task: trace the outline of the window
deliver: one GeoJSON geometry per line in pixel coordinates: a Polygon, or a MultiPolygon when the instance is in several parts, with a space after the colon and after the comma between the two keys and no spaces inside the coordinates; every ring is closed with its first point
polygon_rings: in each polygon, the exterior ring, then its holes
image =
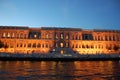
{"type": "Polygon", "coordinates": [[[31,44],[29,42],[28,47],[31,47],[31,44]]]}
{"type": "Polygon", "coordinates": [[[60,36],[61,39],[63,39],[63,33],[61,33],[60,36]]]}
{"type": "Polygon", "coordinates": [[[50,38],[49,37],[47,33],[46,35],[46,39],[50,38]]]}
{"type": "Polygon", "coordinates": [[[109,41],[111,41],[111,36],[109,36],[109,41]]]}
{"type": "Polygon", "coordinates": [[[86,44],[86,48],[89,48],[88,44],[87,46],[86,44]]]}
{"type": "Polygon", "coordinates": [[[8,33],[7,35],[8,39],[10,37],[10,33],[8,33]]]}
{"type": "Polygon", "coordinates": [[[14,32],[13,34],[12,32],[12,38],[16,37],[15,36],[14,32]]]}
{"type": "Polygon", "coordinates": [[[35,40],[37,37],[37,35],[35,33],[34,36],[35,40]]]}
{"type": "Polygon", "coordinates": [[[61,50],[60,53],[63,54],[64,54],[64,50],[61,50]]]}
{"type": "Polygon", "coordinates": [[[36,48],[36,43],[34,43],[33,46],[33,48],[36,48]]]}
{"type": "Polygon", "coordinates": [[[18,47],[19,47],[18,43],[17,46],[18,47]]]}
{"type": "Polygon", "coordinates": [[[37,46],[39,49],[41,46],[39,42],[37,46]]]}
{"type": "Polygon", "coordinates": [[[42,44],[42,48],[44,48],[44,44],[42,44]]]}
{"type": "Polygon", "coordinates": [[[4,32],[2,35],[3,38],[7,36],[6,35],[4,32]]]}
{"type": "Polygon", "coordinates": [[[108,41],[108,39],[106,35],[105,37],[105,41],[108,41]]]}
{"type": "Polygon", "coordinates": [[[113,36],[113,41],[115,41],[115,36],[113,36]]]}
{"type": "Polygon", "coordinates": [[[85,48],[84,44],[83,46],[82,44],[82,48],[85,48]]]}
{"type": "Polygon", "coordinates": [[[62,49],[64,46],[64,45],[61,41],[60,46],[62,49]]]}
{"type": "Polygon", "coordinates": [[[76,44],[76,48],[78,48],[78,44],[76,44]]]}
{"type": "Polygon", "coordinates": [[[74,48],[74,44],[73,43],[72,48],[74,48]]]}
{"type": "Polygon", "coordinates": [[[93,35],[91,34],[82,34],[82,39],[85,40],[93,40],[93,35]]]}
{"type": "Polygon", "coordinates": [[[66,35],[66,39],[69,39],[68,34],[66,35]]]}
{"type": "Polygon", "coordinates": [[[68,47],[68,43],[66,43],[66,47],[68,47]]]}
{"type": "Polygon", "coordinates": [[[24,44],[24,47],[26,47],[26,44],[24,44]]]}
{"type": "Polygon", "coordinates": [[[79,36],[79,40],[81,40],[81,36],[79,36]]]}
{"type": "Polygon", "coordinates": [[[56,42],[55,47],[58,47],[58,44],[56,42]]]}
{"type": "Polygon", "coordinates": [[[22,43],[21,42],[20,47],[22,47],[22,43]]]}
{"type": "Polygon", "coordinates": [[[79,48],[81,48],[81,45],[79,43],[79,48]]]}
{"type": "Polygon", "coordinates": [[[98,42],[100,40],[100,36],[98,36],[98,42]]]}
{"type": "Polygon", "coordinates": [[[55,32],[55,39],[58,39],[58,36],[55,32]]]}
{"type": "Polygon", "coordinates": [[[48,44],[46,44],[46,48],[48,48],[48,44]]]}

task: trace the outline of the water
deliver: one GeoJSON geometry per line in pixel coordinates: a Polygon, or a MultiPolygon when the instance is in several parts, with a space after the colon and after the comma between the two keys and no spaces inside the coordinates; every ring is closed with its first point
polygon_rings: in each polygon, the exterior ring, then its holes
{"type": "Polygon", "coordinates": [[[120,61],[81,61],[65,62],[57,61],[59,62],[51,61],[0,61],[0,80],[120,80],[120,61]]]}

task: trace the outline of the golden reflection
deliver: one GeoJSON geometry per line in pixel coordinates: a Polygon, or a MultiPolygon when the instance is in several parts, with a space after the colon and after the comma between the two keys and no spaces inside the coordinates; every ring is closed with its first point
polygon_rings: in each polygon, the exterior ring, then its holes
{"type": "MultiPolygon", "coordinates": [[[[71,80],[87,80],[85,79],[90,80],[108,80],[105,78],[109,77],[113,77],[112,80],[114,80],[116,79],[112,76],[119,75],[116,73],[119,73],[119,60],[118,62],[116,61],[117,62],[111,61],[81,61],[67,62],[55,61],[57,62],[53,61],[37,61],[39,62],[33,61],[7,61],[3,62],[5,61],[0,61],[0,71],[2,71],[9,73],[7,75],[7,76],[11,77],[15,77],[16,78],[18,76],[28,77],[32,78],[37,77],[41,80],[42,79],[47,80],[51,78],[54,80],[62,80],[64,79],[69,80],[71,77],[71,80]]],[[[3,74],[5,77],[6,75],[3,74]]],[[[0,73],[1,75],[2,73],[0,72],[0,73]]]]}

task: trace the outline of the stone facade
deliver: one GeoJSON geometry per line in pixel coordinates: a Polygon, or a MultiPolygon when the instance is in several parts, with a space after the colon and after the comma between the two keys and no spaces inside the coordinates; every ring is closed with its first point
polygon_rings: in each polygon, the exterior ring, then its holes
{"type": "Polygon", "coordinates": [[[1,47],[0,52],[8,52],[14,54],[14,53],[29,54],[33,53],[46,54],[50,53],[59,54],[72,54],[76,53],[83,54],[99,54],[103,53],[105,54],[116,53],[120,53],[120,30],[99,30],[101,29],[86,30],[78,28],[60,28],[48,27],[34,28],[14,26],[0,26],[0,41],[1,41],[5,44],[7,44],[8,48],[2,48],[1,47]]]}

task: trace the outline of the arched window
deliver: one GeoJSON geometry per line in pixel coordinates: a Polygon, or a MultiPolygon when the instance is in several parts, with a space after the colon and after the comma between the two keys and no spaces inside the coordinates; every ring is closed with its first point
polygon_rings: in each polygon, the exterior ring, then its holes
{"type": "Polygon", "coordinates": [[[29,42],[28,47],[31,47],[31,43],[30,44],[29,42]]]}
{"type": "Polygon", "coordinates": [[[77,36],[79,37],[79,40],[81,40],[81,36],[77,36]]]}
{"type": "Polygon", "coordinates": [[[12,38],[16,37],[15,36],[14,32],[13,34],[12,32],[12,38]]]}
{"type": "Polygon", "coordinates": [[[108,41],[108,39],[106,35],[105,37],[105,41],[108,41]]]}
{"type": "Polygon", "coordinates": [[[34,34],[34,39],[38,38],[37,37],[37,34],[34,34]]]}
{"type": "Polygon", "coordinates": [[[83,46],[82,44],[82,48],[85,48],[84,44],[83,46]]]}
{"type": "Polygon", "coordinates": [[[76,48],[78,48],[78,44],[76,44],[76,48]]]}
{"type": "Polygon", "coordinates": [[[91,48],[93,48],[93,45],[91,45],[91,48]]]}
{"type": "Polygon", "coordinates": [[[76,40],[78,40],[78,35],[76,35],[76,40]]]}
{"type": "Polygon", "coordinates": [[[55,47],[58,47],[58,45],[59,44],[55,43],[55,47]]]}
{"type": "Polygon", "coordinates": [[[55,39],[58,39],[58,36],[56,32],[55,35],[55,39]]]}
{"type": "Polygon", "coordinates": [[[72,35],[72,40],[74,40],[74,35],[72,35]]]}
{"type": "Polygon", "coordinates": [[[111,36],[109,36],[109,41],[111,41],[111,36]]]}
{"type": "Polygon", "coordinates": [[[100,36],[98,36],[98,40],[100,40],[100,36]]]}
{"type": "Polygon", "coordinates": [[[61,39],[65,38],[64,37],[63,33],[61,33],[60,36],[61,39]]]}
{"type": "Polygon", "coordinates": [[[81,48],[81,45],[79,43],[79,48],[81,48]]]}
{"type": "Polygon", "coordinates": [[[67,48],[69,46],[67,42],[66,45],[67,48]]]}
{"type": "Polygon", "coordinates": [[[33,48],[36,48],[36,43],[34,43],[33,46],[33,48]]]}
{"type": "Polygon", "coordinates": [[[44,44],[42,44],[42,48],[44,48],[44,44]]]}
{"type": "Polygon", "coordinates": [[[61,48],[65,47],[64,46],[63,42],[61,42],[60,45],[61,48]]]}
{"type": "Polygon", "coordinates": [[[6,33],[4,32],[2,35],[3,38],[6,37],[6,33]]]}
{"type": "Polygon", "coordinates": [[[86,48],[89,48],[88,44],[87,46],[86,44],[86,48]]]}
{"type": "Polygon", "coordinates": [[[19,47],[18,43],[17,46],[18,47],[19,47]]]}
{"type": "Polygon", "coordinates": [[[40,42],[39,44],[38,42],[37,48],[40,48],[41,46],[40,42]]]}
{"type": "Polygon", "coordinates": [[[113,34],[113,41],[115,41],[115,36],[113,34]]]}
{"type": "Polygon", "coordinates": [[[68,34],[66,35],[66,39],[69,39],[68,34]]]}
{"type": "Polygon", "coordinates": [[[26,47],[26,44],[24,44],[24,47],[26,47]]]}
{"type": "Polygon", "coordinates": [[[48,44],[46,44],[46,48],[48,48],[48,44]]]}
{"type": "Polygon", "coordinates": [[[48,33],[47,35],[46,33],[46,39],[50,38],[49,37],[48,33]]]}
{"type": "Polygon", "coordinates": [[[7,37],[10,38],[10,33],[9,34],[8,32],[7,37]]]}
{"type": "Polygon", "coordinates": [[[74,44],[73,43],[72,48],[74,48],[74,44]]]}
{"type": "Polygon", "coordinates": [[[21,42],[20,47],[22,47],[22,43],[21,42]]]}

